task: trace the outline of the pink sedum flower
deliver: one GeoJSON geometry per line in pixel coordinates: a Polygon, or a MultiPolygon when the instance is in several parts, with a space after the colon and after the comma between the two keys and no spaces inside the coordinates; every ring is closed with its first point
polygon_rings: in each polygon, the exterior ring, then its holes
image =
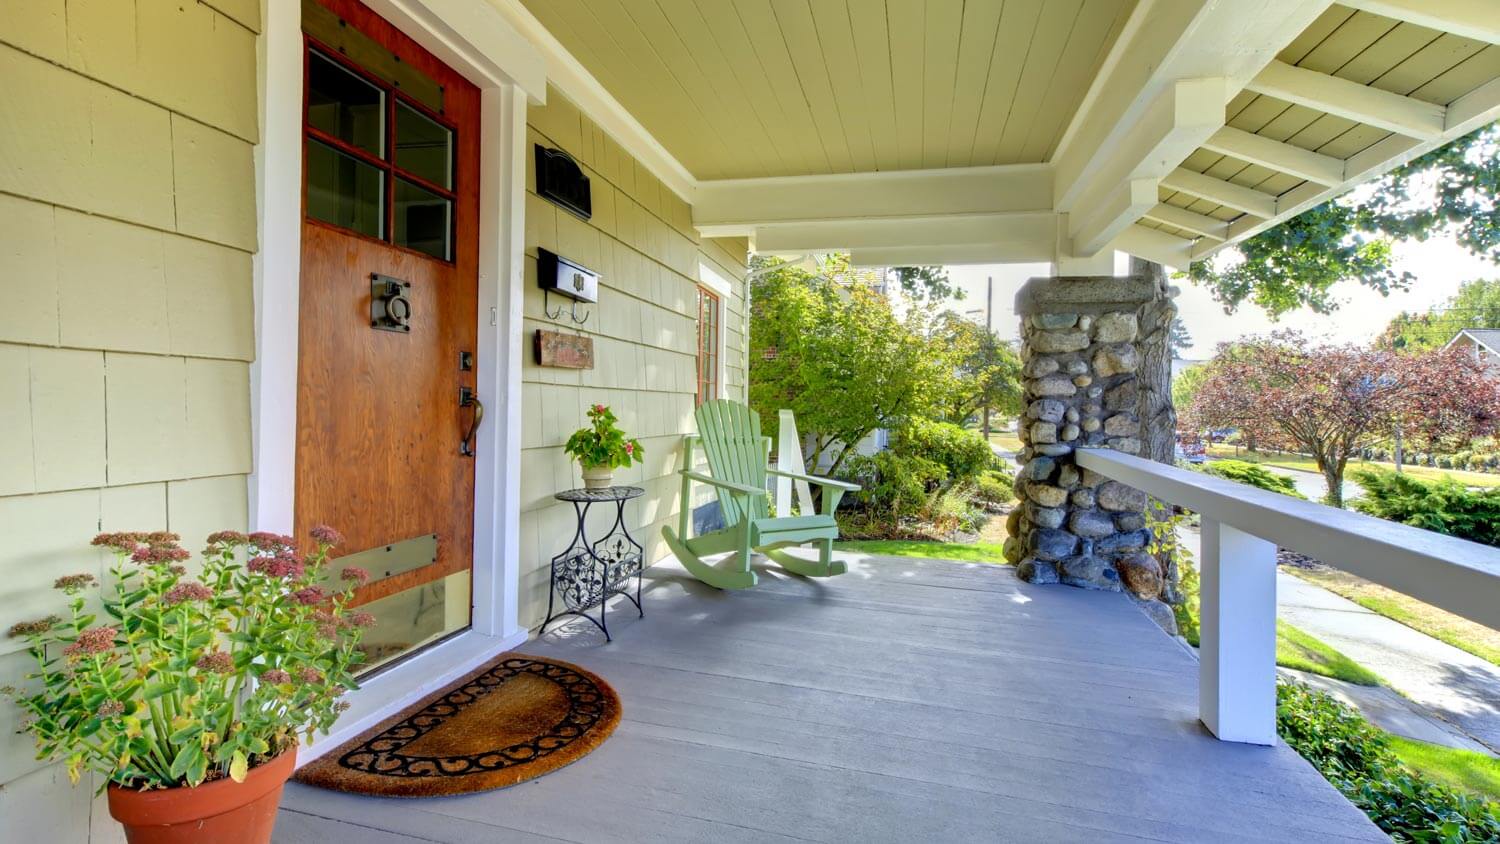
{"type": "Polygon", "coordinates": [[[264,683],[270,685],[282,685],[290,683],[292,678],[290,674],[284,670],[280,669],[271,669],[262,674],[260,679],[264,683]]]}
{"type": "Polygon", "coordinates": [[[324,680],[324,675],[316,669],[309,666],[298,670],[296,676],[299,681],[305,684],[321,684],[324,680]]]}
{"type": "Polygon", "coordinates": [[[318,586],[309,586],[291,593],[289,597],[296,603],[306,606],[314,606],[323,603],[328,597],[322,588],[318,586]]]}
{"type": "Polygon", "coordinates": [[[142,564],[151,564],[177,562],[187,560],[190,556],[189,552],[179,547],[168,544],[153,544],[137,548],[130,557],[134,562],[142,564]]]}
{"type": "Polygon", "coordinates": [[[69,594],[74,594],[82,589],[96,584],[97,580],[94,575],[86,573],[80,573],[57,578],[54,582],[54,588],[61,590],[69,594]]]}
{"type": "Polygon", "coordinates": [[[368,582],[370,575],[366,569],[356,566],[345,566],[340,573],[340,578],[344,581],[352,583],[356,585],[363,585],[368,582]]]}
{"type": "Polygon", "coordinates": [[[233,660],[229,653],[221,651],[213,651],[204,654],[194,663],[195,667],[207,673],[226,674],[233,670],[233,660]]]}
{"type": "Polygon", "coordinates": [[[195,582],[185,582],[177,584],[163,596],[163,603],[170,607],[187,602],[198,602],[210,600],[214,593],[205,585],[195,582]]]}
{"type": "Polygon", "coordinates": [[[70,658],[79,658],[87,656],[100,654],[111,651],[114,646],[114,641],[118,631],[113,627],[97,627],[83,630],[74,642],[63,648],[63,654],[70,658]]]}
{"type": "Polygon", "coordinates": [[[284,554],[276,556],[259,556],[251,559],[247,565],[249,571],[275,578],[289,578],[293,579],[301,577],[304,571],[304,567],[300,560],[284,554]]]}
{"type": "Polygon", "coordinates": [[[51,630],[61,621],[57,615],[50,615],[45,618],[31,621],[18,622],[10,627],[8,631],[9,638],[21,638],[43,634],[51,630]]]}
{"type": "Polygon", "coordinates": [[[344,537],[335,529],[326,525],[320,525],[313,528],[310,533],[313,539],[321,545],[336,546],[341,545],[344,541],[344,537]]]}

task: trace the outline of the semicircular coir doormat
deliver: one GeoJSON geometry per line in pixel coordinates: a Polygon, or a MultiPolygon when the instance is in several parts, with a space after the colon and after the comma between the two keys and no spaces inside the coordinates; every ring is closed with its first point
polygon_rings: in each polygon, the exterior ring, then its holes
{"type": "Polygon", "coordinates": [[[501,788],[529,780],[578,760],[600,745],[614,730],[621,716],[618,695],[605,681],[581,667],[560,661],[510,653],[464,679],[301,768],[293,779],[310,785],[347,792],[394,797],[444,796],[501,788]]]}

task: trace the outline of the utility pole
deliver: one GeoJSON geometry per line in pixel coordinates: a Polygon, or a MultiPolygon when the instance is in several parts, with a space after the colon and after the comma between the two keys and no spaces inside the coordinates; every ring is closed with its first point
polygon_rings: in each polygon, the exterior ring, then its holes
{"type": "MultiPolygon", "coordinates": [[[[993,277],[989,276],[987,280],[987,292],[985,313],[986,343],[993,342],[993,330],[992,326],[993,308],[993,277]]],[[[983,408],[982,433],[988,444],[991,432],[991,410],[987,394],[983,408]]]]}

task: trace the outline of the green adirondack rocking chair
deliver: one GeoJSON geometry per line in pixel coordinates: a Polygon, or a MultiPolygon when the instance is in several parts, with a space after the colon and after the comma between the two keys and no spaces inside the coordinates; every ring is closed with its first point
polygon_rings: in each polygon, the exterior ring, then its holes
{"type": "Polygon", "coordinates": [[[750,564],[752,551],[761,553],[792,573],[813,577],[826,577],[845,573],[847,565],[831,558],[832,543],[839,535],[833,514],[844,492],[860,489],[854,484],[769,467],[770,439],[761,435],[758,415],[744,404],[722,399],[706,402],[695,412],[699,434],[684,439],[679,528],[663,527],[663,535],[670,549],[689,572],[705,583],[721,589],[741,589],[755,586],[758,579],[750,564]],[[770,516],[766,481],[768,473],[823,487],[821,514],[770,516]],[[700,536],[690,537],[693,483],[715,487],[726,527],[700,536]],[[819,556],[815,561],[794,556],[780,549],[816,542],[819,556]],[[701,443],[707,456],[710,476],[695,471],[695,447],[701,443]],[[733,555],[712,564],[702,557],[733,551],[733,555]]]}

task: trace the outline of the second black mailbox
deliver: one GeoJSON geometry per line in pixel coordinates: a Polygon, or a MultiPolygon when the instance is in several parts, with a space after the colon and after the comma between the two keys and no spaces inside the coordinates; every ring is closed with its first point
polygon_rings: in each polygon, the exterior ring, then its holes
{"type": "Polygon", "coordinates": [[[597,303],[598,277],[597,273],[575,262],[544,249],[538,248],[538,282],[540,287],[546,291],[560,294],[580,302],[597,303]]]}

